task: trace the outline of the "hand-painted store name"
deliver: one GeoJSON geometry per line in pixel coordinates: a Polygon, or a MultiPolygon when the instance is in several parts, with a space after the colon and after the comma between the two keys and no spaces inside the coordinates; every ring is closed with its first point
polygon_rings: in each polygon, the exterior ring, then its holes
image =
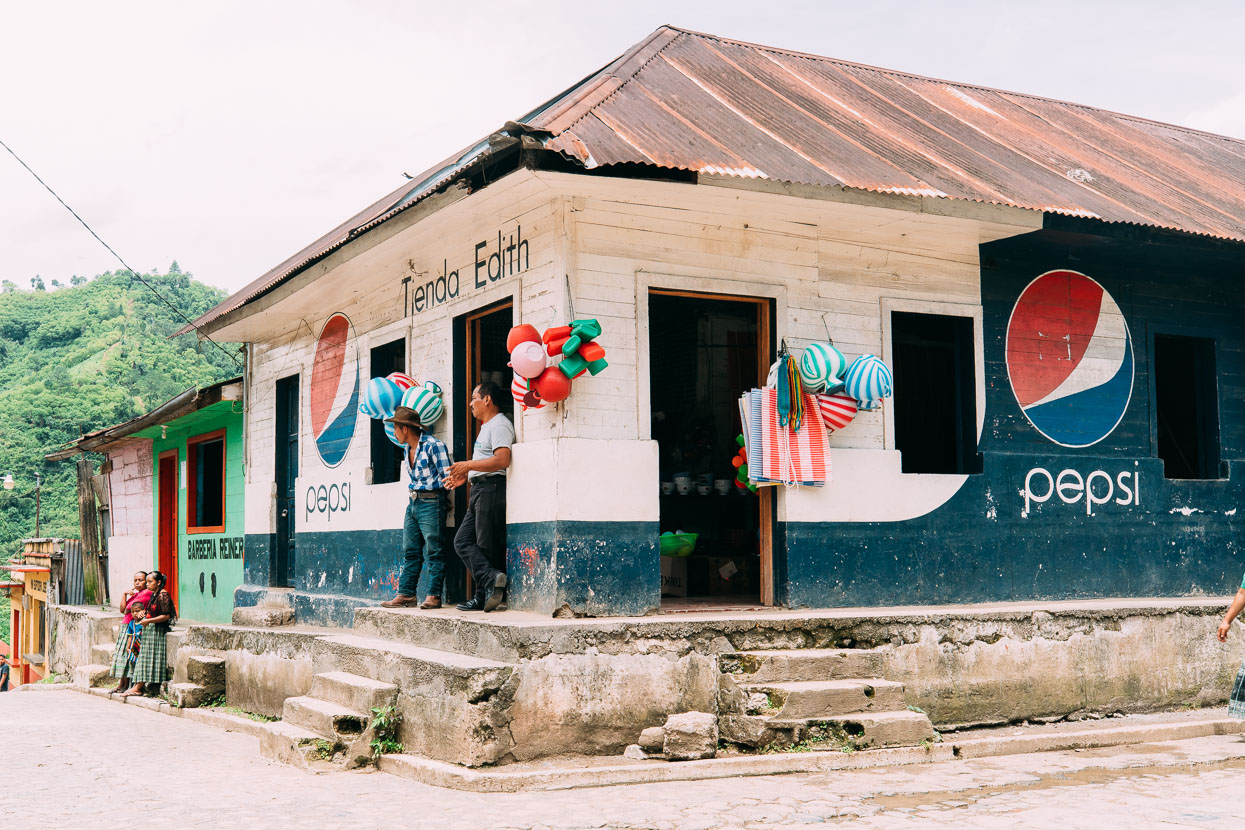
{"type": "Polygon", "coordinates": [[[1033,468],[1027,473],[1021,494],[1025,502],[1022,517],[1028,516],[1033,503],[1045,503],[1055,495],[1065,504],[1076,504],[1084,498],[1086,516],[1093,516],[1095,507],[1113,502],[1119,505],[1140,505],[1140,484],[1138,471],[1121,471],[1113,480],[1112,475],[1102,470],[1095,470],[1084,476],[1076,470],[1066,468],[1055,475],[1043,468],[1033,468]]]}
{"type": "Polygon", "coordinates": [[[205,538],[191,539],[187,541],[187,560],[243,559],[244,537],[221,537],[219,538],[205,538]]]}
{"type": "MultiPolygon", "coordinates": [[[[527,270],[530,266],[530,246],[528,240],[523,239],[521,226],[516,226],[516,231],[505,237],[502,231],[498,230],[495,249],[491,249],[494,240],[487,239],[475,244],[474,269],[469,286],[474,285],[474,289],[481,289],[491,283],[527,270]]],[[[459,269],[448,270],[448,259],[443,259],[443,266],[438,276],[421,284],[415,283],[416,277],[408,276],[403,278],[404,316],[422,312],[459,296],[462,285],[459,269]]]]}
{"type": "Polygon", "coordinates": [[[317,513],[326,514],[331,522],[331,515],[336,512],[350,511],[351,484],[347,482],[339,484],[311,486],[307,488],[305,503],[306,519],[317,513]]]}

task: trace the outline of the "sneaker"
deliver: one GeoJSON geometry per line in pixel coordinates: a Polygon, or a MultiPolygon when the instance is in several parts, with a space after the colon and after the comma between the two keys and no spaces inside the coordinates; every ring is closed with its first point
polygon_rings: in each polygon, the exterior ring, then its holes
{"type": "Polygon", "coordinates": [[[494,583],[483,606],[483,611],[488,612],[495,610],[505,601],[507,580],[505,573],[499,572],[494,579],[494,583]]]}

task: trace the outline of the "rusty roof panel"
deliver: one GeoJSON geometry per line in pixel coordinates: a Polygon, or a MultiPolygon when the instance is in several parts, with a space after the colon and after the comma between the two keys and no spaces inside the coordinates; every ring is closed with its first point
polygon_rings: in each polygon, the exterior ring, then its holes
{"type": "MultiPolygon", "coordinates": [[[[1245,141],[1051,99],[944,81],[663,26],[617,59],[520,119],[519,129],[535,130],[545,145],[592,169],[627,163],[799,183],[980,201],[1048,212],[1160,227],[1245,242],[1245,141]]],[[[417,177],[268,272],[196,321],[201,326],[258,297],[333,250],[452,181],[491,151],[485,140],[417,177]]]]}
{"type": "Polygon", "coordinates": [[[615,93],[598,99],[588,111],[599,120],[543,125],[556,133],[549,143],[594,166],[623,162],[650,163],[693,170],[722,166],[725,156],[751,175],[812,184],[836,183],[865,190],[925,193],[1188,231],[1245,241],[1245,142],[1065,102],[933,79],[665,27],[666,37],[650,39],[624,61],[602,71],[619,70],[615,93]],[[597,154],[601,124],[615,130],[624,140],[597,154]],[[650,101],[627,93],[639,86],[668,106],[654,109],[650,101]]]}

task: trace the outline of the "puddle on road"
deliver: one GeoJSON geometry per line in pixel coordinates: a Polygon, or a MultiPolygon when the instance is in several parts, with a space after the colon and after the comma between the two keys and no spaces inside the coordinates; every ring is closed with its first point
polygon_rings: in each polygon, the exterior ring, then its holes
{"type": "MultiPolygon", "coordinates": [[[[1040,780],[938,793],[916,793],[871,796],[864,801],[885,811],[944,806],[948,810],[998,795],[1019,792],[1097,784],[1110,784],[1121,780],[1151,776],[1156,777],[1181,774],[1197,774],[1224,769],[1245,769],[1245,756],[1215,761],[1108,769],[1099,767],[1041,775],[1040,780]]],[[[1129,747],[1134,751],[1140,747],[1129,747]]]]}

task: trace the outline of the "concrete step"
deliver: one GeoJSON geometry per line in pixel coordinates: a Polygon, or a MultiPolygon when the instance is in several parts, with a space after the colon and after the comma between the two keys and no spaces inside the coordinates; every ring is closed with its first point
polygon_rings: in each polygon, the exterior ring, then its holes
{"type": "Polygon", "coordinates": [[[91,658],[95,664],[107,665],[111,666],[116,647],[115,643],[111,645],[105,644],[98,644],[91,647],[91,658]]]}
{"type": "Polygon", "coordinates": [[[345,743],[353,742],[361,739],[368,728],[370,721],[369,715],[312,696],[288,697],[284,703],[282,721],[293,726],[303,728],[320,736],[345,743]]]}
{"type": "Polygon", "coordinates": [[[226,678],[226,663],[224,658],[207,655],[190,655],[187,660],[186,667],[187,679],[190,683],[202,686],[206,691],[214,696],[225,692],[226,678]]]}
{"type": "Polygon", "coordinates": [[[718,662],[722,671],[733,674],[738,683],[765,683],[811,681],[879,677],[883,672],[885,653],[879,649],[790,649],[751,651],[723,654],[718,662]]]}
{"type": "Polygon", "coordinates": [[[263,730],[259,735],[261,756],[314,773],[329,772],[344,769],[349,759],[348,750],[345,744],[334,739],[324,737],[306,729],[282,722],[263,724],[263,730]]]}
{"type": "Polygon", "coordinates": [[[452,613],[422,611],[415,609],[388,609],[375,606],[355,610],[353,634],[451,652],[474,655],[505,662],[516,662],[529,654],[534,644],[537,651],[548,652],[550,640],[558,635],[544,626],[516,626],[507,622],[505,614],[473,614],[465,617],[452,613]]]}
{"type": "Polygon", "coordinates": [[[421,688],[421,694],[451,693],[469,686],[474,691],[471,695],[487,697],[490,689],[496,690],[510,678],[514,665],[469,655],[417,646],[406,643],[350,634],[317,638],[312,645],[313,670],[317,673],[345,672],[407,689],[421,688]]]}
{"type": "Polygon", "coordinates": [[[90,664],[78,666],[73,669],[73,681],[76,686],[83,688],[89,688],[102,685],[111,678],[111,669],[110,665],[90,664]]]}
{"type": "Polygon", "coordinates": [[[748,713],[769,715],[777,719],[795,719],[822,718],[859,712],[880,712],[906,709],[903,684],[876,678],[865,679],[785,682],[762,684],[740,684],[739,688],[748,696],[764,694],[767,698],[767,706],[748,705],[748,713]]]}
{"type": "Polygon", "coordinates": [[[210,702],[217,697],[219,693],[213,694],[213,690],[206,688],[198,683],[169,683],[168,688],[168,697],[178,708],[187,709],[200,707],[210,702]]]}
{"type": "Polygon", "coordinates": [[[934,741],[938,737],[926,714],[905,709],[885,712],[867,712],[818,718],[781,718],[758,715],[724,715],[719,720],[720,738],[725,741],[759,749],[781,749],[801,745],[807,749],[868,749],[899,746],[916,746],[925,741],[934,741]]]}
{"type": "Polygon", "coordinates": [[[334,671],[318,674],[313,677],[309,696],[340,705],[347,709],[367,714],[374,708],[393,705],[398,692],[398,686],[347,672],[334,671]]]}

